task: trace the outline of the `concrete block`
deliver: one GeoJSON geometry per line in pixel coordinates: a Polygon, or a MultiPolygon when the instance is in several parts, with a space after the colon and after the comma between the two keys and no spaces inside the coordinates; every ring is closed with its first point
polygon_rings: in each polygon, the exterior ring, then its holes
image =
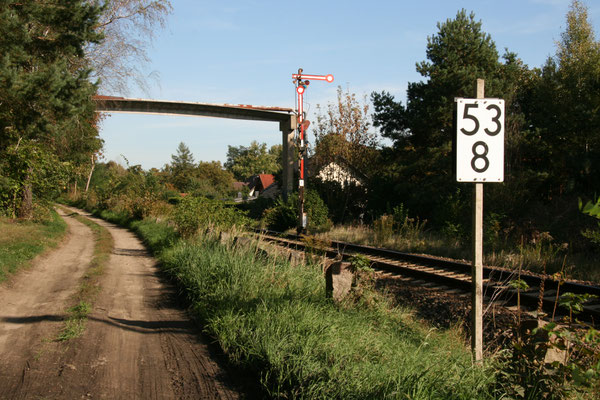
{"type": "Polygon", "coordinates": [[[337,261],[330,264],[325,271],[326,287],[326,293],[328,297],[332,297],[333,299],[338,301],[344,298],[351,290],[354,276],[349,262],[337,261]]]}

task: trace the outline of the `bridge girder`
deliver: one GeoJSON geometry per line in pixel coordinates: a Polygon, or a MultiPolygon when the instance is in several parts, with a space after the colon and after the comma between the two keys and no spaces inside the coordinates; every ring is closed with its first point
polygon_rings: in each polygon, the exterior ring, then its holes
{"type": "Polygon", "coordinates": [[[279,122],[279,129],[282,134],[282,163],[283,173],[282,192],[285,197],[293,191],[294,135],[297,125],[297,119],[294,110],[289,108],[242,105],[218,104],[140,99],[134,99],[109,96],[95,96],[96,112],[136,113],[168,115],[180,115],[210,117],[275,122],[279,122]]]}

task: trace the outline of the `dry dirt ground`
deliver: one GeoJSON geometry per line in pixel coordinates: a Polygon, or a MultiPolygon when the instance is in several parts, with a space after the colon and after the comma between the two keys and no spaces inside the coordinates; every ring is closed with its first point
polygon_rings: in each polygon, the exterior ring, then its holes
{"type": "Polygon", "coordinates": [[[85,332],[81,337],[64,342],[55,341],[64,319],[91,259],[94,246],[92,231],[70,215],[60,211],[69,226],[69,233],[60,248],[37,260],[32,267],[0,286],[0,399],[160,399],[186,398],[193,399],[234,399],[252,397],[241,393],[215,350],[201,334],[182,308],[177,305],[174,288],[160,279],[155,260],[149,256],[140,241],[130,232],[100,220],[94,220],[108,229],[114,238],[114,250],[101,278],[101,290],[94,301],[85,332]]]}

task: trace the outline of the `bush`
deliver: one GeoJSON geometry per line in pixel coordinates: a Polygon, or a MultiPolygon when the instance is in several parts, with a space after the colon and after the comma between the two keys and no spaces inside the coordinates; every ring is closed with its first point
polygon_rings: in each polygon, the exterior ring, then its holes
{"type": "Polygon", "coordinates": [[[263,223],[270,229],[280,232],[282,232],[298,225],[298,209],[296,196],[291,195],[286,202],[282,197],[277,198],[273,207],[265,210],[263,214],[263,223]]]}
{"type": "MultiPolygon", "coordinates": [[[[270,229],[281,232],[294,227],[298,226],[298,193],[292,193],[285,202],[280,196],[272,208],[265,210],[263,214],[263,223],[270,229]]],[[[315,190],[307,190],[305,193],[305,212],[307,213],[308,223],[307,229],[312,232],[324,231],[330,229],[332,224],[328,217],[328,208],[315,190]]]]}
{"type": "Polygon", "coordinates": [[[172,215],[172,219],[175,224],[177,230],[182,237],[190,237],[194,235],[200,227],[216,226],[222,229],[226,229],[235,226],[245,226],[250,224],[250,220],[247,218],[246,214],[232,207],[227,207],[220,201],[201,197],[187,196],[176,206],[172,215]]]}

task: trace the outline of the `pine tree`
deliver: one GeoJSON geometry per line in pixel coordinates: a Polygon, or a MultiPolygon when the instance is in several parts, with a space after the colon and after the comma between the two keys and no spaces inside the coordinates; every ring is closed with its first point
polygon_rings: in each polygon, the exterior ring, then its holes
{"type": "Polygon", "coordinates": [[[397,188],[396,198],[422,217],[442,220],[454,217],[435,215],[453,207],[443,205],[449,202],[462,203],[469,193],[457,185],[454,178],[453,161],[454,155],[452,146],[455,135],[453,124],[454,99],[458,97],[471,98],[475,96],[476,80],[480,78],[485,80],[485,97],[505,98],[507,115],[512,115],[506,124],[506,137],[517,142],[510,146],[517,147],[520,128],[518,104],[514,101],[520,81],[527,73],[527,69],[514,54],[507,52],[502,63],[492,37],[483,31],[481,22],[463,9],[457,13],[455,18],[437,24],[438,32],[429,37],[426,50],[427,60],[417,63],[416,69],[424,77],[423,81],[408,83],[406,106],[385,92],[372,94],[374,109],[374,125],[380,129],[383,135],[394,140],[394,150],[385,153],[388,178],[380,183],[382,192],[389,193],[390,187],[397,188]]]}
{"type": "Polygon", "coordinates": [[[177,153],[171,156],[172,162],[169,168],[172,176],[171,180],[174,186],[182,192],[186,192],[191,189],[194,178],[194,172],[195,164],[193,155],[185,143],[181,142],[178,146],[177,153]]]}
{"type": "Polygon", "coordinates": [[[88,79],[90,72],[84,57],[84,47],[87,43],[100,41],[101,37],[92,29],[99,15],[99,8],[84,1],[62,0],[46,0],[28,1],[0,0],[0,160],[4,184],[0,188],[0,209],[19,209],[22,217],[27,218],[31,216],[31,199],[47,197],[49,193],[39,181],[52,174],[35,164],[35,160],[55,158],[54,169],[87,160],[91,153],[98,150],[102,143],[94,126],[95,112],[91,97],[97,88],[88,79]],[[29,157],[25,150],[44,155],[39,157],[29,157]],[[12,163],[5,162],[10,158],[12,163]]]}

